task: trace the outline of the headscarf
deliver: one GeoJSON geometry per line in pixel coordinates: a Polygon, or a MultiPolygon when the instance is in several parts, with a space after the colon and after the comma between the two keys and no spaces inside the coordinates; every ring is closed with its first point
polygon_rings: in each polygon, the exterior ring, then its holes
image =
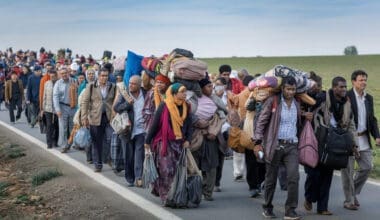
{"type": "Polygon", "coordinates": [[[183,138],[181,128],[182,127],[187,116],[187,106],[186,101],[177,99],[174,95],[181,91],[185,90],[186,89],[182,84],[178,83],[175,83],[170,86],[166,92],[166,99],[163,101],[166,103],[171,119],[173,131],[175,136],[177,140],[183,138]],[[180,115],[179,111],[178,106],[182,106],[182,115],[180,115]]]}

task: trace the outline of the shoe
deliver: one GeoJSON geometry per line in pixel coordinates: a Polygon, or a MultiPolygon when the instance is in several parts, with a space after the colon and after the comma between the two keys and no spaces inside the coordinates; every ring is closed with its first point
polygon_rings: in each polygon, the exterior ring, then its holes
{"type": "Polygon", "coordinates": [[[239,175],[235,177],[234,180],[234,181],[239,182],[243,181],[244,179],[243,180],[243,175],[239,175]]]}
{"type": "Polygon", "coordinates": [[[91,160],[87,160],[88,165],[89,164],[93,164],[93,161],[91,160]]]}
{"type": "Polygon", "coordinates": [[[21,116],[16,116],[16,121],[20,120],[21,116]]]}
{"type": "Polygon", "coordinates": [[[64,147],[61,151],[61,153],[66,153],[71,149],[68,147],[64,147]]]}
{"type": "Polygon", "coordinates": [[[141,179],[137,179],[139,180],[136,180],[135,186],[137,187],[141,187],[139,188],[143,187],[143,183],[141,179]]]}
{"type": "Polygon", "coordinates": [[[257,189],[253,189],[249,191],[251,199],[252,198],[254,198],[258,196],[259,194],[258,190],[257,189]]]}
{"type": "Polygon", "coordinates": [[[354,199],[354,205],[357,205],[355,206],[360,207],[360,204],[356,197],[354,199]]]}
{"type": "Polygon", "coordinates": [[[102,171],[102,168],[95,168],[94,172],[98,172],[98,173],[102,171]]]}
{"type": "Polygon", "coordinates": [[[203,199],[204,197],[204,200],[209,201],[213,201],[214,200],[212,196],[208,196],[204,195],[203,199]]]}
{"type": "Polygon", "coordinates": [[[15,125],[15,122],[11,122],[12,125],[15,125]]]}
{"type": "Polygon", "coordinates": [[[52,146],[47,146],[47,149],[52,149],[52,146]]]}
{"type": "Polygon", "coordinates": [[[276,215],[274,214],[272,209],[265,209],[262,214],[265,218],[276,218],[276,215]]]}
{"type": "Polygon", "coordinates": [[[133,187],[134,185],[134,183],[129,183],[127,180],[127,187],[133,187]]]}
{"type": "Polygon", "coordinates": [[[33,126],[31,123],[30,128],[34,128],[34,124],[33,126]]]}
{"type": "Polygon", "coordinates": [[[354,205],[356,204],[345,203],[344,206],[345,209],[352,210],[358,210],[358,206],[354,205]]]}
{"type": "Polygon", "coordinates": [[[285,186],[286,187],[281,187],[282,192],[283,191],[287,191],[287,187],[285,186]]]}
{"type": "Polygon", "coordinates": [[[285,220],[297,220],[301,219],[300,215],[299,215],[293,210],[289,211],[289,212],[285,214],[284,219],[285,220]]]}
{"type": "Polygon", "coordinates": [[[214,188],[214,192],[221,192],[221,187],[219,186],[215,186],[214,188]]]}
{"type": "Polygon", "coordinates": [[[306,199],[304,203],[304,207],[307,211],[311,211],[312,209],[312,203],[307,201],[306,199]]]}
{"type": "Polygon", "coordinates": [[[327,210],[323,211],[318,211],[317,213],[320,215],[333,215],[333,213],[327,210]]]}

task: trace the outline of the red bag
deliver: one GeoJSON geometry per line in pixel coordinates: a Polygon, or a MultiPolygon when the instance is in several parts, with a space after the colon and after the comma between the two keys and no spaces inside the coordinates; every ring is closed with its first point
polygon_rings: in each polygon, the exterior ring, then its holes
{"type": "Polygon", "coordinates": [[[309,166],[313,168],[317,166],[319,160],[318,149],[318,143],[314,133],[314,131],[309,121],[306,121],[300,136],[298,148],[299,158],[299,162],[300,164],[309,166]]]}

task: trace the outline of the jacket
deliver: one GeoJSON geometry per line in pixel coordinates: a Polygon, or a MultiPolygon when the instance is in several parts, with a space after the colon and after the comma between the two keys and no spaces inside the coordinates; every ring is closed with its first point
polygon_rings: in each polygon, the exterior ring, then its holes
{"type": "MultiPolygon", "coordinates": [[[[377,119],[375,116],[374,111],[373,97],[369,94],[367,93],[365,97],[365,102],[367,121],[367,135],[370,146],[372,148],[371,142],[370,139],[370,135],[375,138],[380,138],[379,130],[378,126],[377,119]]],[[[359,126],[358,125],[358,115],[357,102],[355,94],[353,90],[354,89],[352,89],[348,91],[347,96],[349,97],[351,104],[351,109],[354,117],[355,127],[359,126]]]]}
{"type": "MultiPolygon", "coordinates": [[[[101,122],[103,101],[100,87],[98,85],[98,81],[88,83],[85,90],[84,90],[82,99],[80,104],[81,116],[81,121],[88,119],[90,125],[95,126],[99,126],[101,122]]],[[[105,102],[106,112],[107,118],[110,122],[112,115],[112,106],[116,92],[116,87],[113,83],[107,82],[107,96],[105,102]]]]}
{"type": "MultiPolygon", "coordinates": [[[[281,98],[282,94],[277,95],[269,97],[264,103],[258,117],[254,131],[254,139],[257,143],[261,141],[264,148],[265,161],[271,162],[273,158],[275,151],[278,146],[278,133],[282,108],[281,102],[281,98]]],[[[297,135],[299,135],[301,128],[301,112],[299,103],[294,99],[297,109],[297,135]]]]}
{"type": "MultiPolygon", "coordinates": [[[[11,80],[7,80],[5,83],[5,101],[10,101],[12,98],[12,82],[11,80]]],[[[18,84],[20,89],[20,95],[22,99],[23,101],[24,99],[24,92],[23,85],[21,80],[18,80],[18,84]]]]}
{"type": "MultiPolygon", "coordinates": [[[[116,113],[120,113],[127,112],[128,114],[128,116],[131,122],[131,131],[132,131],[133,130],[134,122],[134,118],[136,113],[134,111],[133,104],[131,104],[127,101],[126,100],[122,94],[121,96],[122,91],[119,91],[118,99],[115,103],[113,109],[116,113]]],[[[144,99],[145,99],[147,91],[142,88],[140,90],[143,94],[144,99]]],[[[126,87],[124,88],[127,90],[127,94],[130,94],[128,88],[126,87]]],[[[143,111],[142,111],[138,113],[143,115],[143,111]]],[[[128,138],[131,134],[131,132],[130,132],[128,135],[128,138]]]]}
{"type": "Polygon", "coordinates": [[[26,99],[29,101],[34,103],[38,103],[39,101],[39,100],[40,82],[42,77],[34,74],[32,74],[29,78],[28,80],[27,95],[26,99]]]}
{"type": "Polygon", "coordinates": [[[50,76],[49,74],[45,74],[41,79],[40,83],[39,92],[39,97],[40,109],[43,109],[43,107],[42,103],[44,98],[44,94],[45,84],[46,83],[50,80],[50,76]]]}
{"type": "Polygon", "coordinates": [[[40,104],[42,108],[41,108],[44,112],[55,113],[53,102],[53,93],[54,83],[50,80],[45,83],[43,95],[42,100],[40,104]]]}

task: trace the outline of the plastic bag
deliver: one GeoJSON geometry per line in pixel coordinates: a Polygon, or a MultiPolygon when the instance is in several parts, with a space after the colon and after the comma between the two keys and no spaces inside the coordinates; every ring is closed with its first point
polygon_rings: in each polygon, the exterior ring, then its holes
{"type": "Polygon", "coordinates": [[[76,134],[74,138],[74,145],[77,146],[81,148],[85,148],[89,146],[90,146],[91,142],[91,137],[89,129],[84,127],[81,127],[76,134]]]}
{"type": "Polygon", "coordinates": [[[148,188],[150,184],[152,184],[158,177],[157,169],[156,168],[154,162],[153,156],[151,152],[147,154],[146,155],[143,166],[143,173],[142,177],[143,185],[144,188],[148,188]]]}
{"type": "Polygon", "coordinates": [[[188,174],[186,182],[187,183],[186,187],[188,192],[188,207],[192,208],[197,207],[198,207],[202,199],[202,177],[201,172],[198,167],[194,159],[190,150],[186,148],[187,152],[187,163],[188,169],[187,167],[188,174]]]}
{"type": "Polygon", "coordinates": [[[187,153],[186,149],[183,149],[179,159],[177,167],[177,171],[174,177],[172,182],[171,187],[168,193],[166,202],[165,202],[167,206],[175,208],[182,208],[187,207],[188,203],[188,198],[187,181],[187,172],[186,157],[186,153],[187,153]]]}

